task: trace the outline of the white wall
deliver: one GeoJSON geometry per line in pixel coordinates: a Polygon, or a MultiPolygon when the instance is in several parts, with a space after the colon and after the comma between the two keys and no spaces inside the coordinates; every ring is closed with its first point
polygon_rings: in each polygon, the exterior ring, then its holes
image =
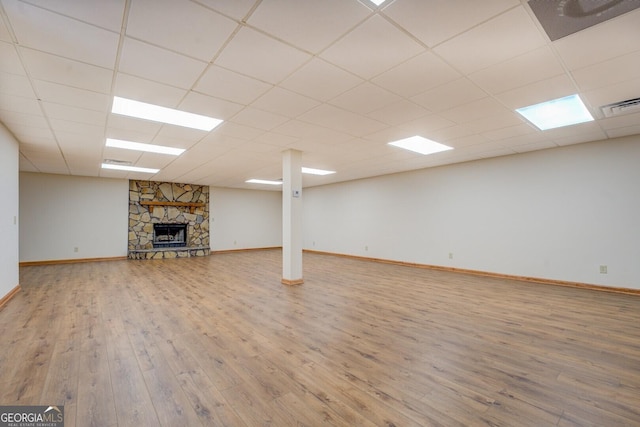
{"type": "Polygon", "coordinates": [[[514,275],[628,288],[640,288],[640,137],[636,136],[541,151],[306,189],[304,203],[304,246],[308,249],[423,264],[445,266],[514,275]],[[607,265],[608,274],[600,274],[599,265],[607,265]]]}
{"type": "Polygon", "coordinates": [[[278,191],[262,191],[231,189],[211,187],[210,192],[210,243],[212,251],[242,249],[274,247],[282,246],[282,193],[278,191]]]}
{"type": "Polygon", "coordinates": [[[118,257],[127,255],[128,212],[128,180],[109,179],[30,173],[20,173],[20,262],[118,257]]]}
{"type": "Polygon", "coordinates": [[[0,233],[2,240],[0,247],[0,298],[4,297],[19,284],[18,254],[19,242],[19,228],[18,224],[19,210],[19,201],[18,197],[19,179],[18,169],[19,159],[18,142],[0,122],[0,194],[2,198],[0,205],[0,233]]]}

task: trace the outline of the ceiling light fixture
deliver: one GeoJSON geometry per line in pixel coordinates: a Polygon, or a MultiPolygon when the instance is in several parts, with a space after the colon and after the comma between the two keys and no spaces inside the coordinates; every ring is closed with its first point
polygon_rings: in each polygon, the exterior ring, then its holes
{"type": "Polygon", "coordinates": [[[335,171],[331,171],[318,169],[303,167],[302,168],[302,173],[322,176],[336,173],[335,171]]]}
{"type": "Polygon", "coordinates": [[[258,184],[275,185],[281,185],[284,183],[281,181],[275,181],[259,179],[250,179],[244,182],[249,183],[258,184]]]}
{"type": "Polygon", "coordinates": [[[119,97],[114,97],[112,109],[112,113],[116,114],[170,124],[201,130],[210,131],[220,124],[222,120],[187,112],[119,97]]]}
{"type": "Polygon", "coordinates": [[[157,169],[139,167],[122,165],[114,164],[102,163],[101,167],[104,169],[119,170],[133,172],[149,173],[154,174],[160,171],[157,169]]]}
{"type": "Polygon", "coordinates": [[[388,143],[390,145],[394,146],[425,155],[431,154],[453,149],[453,148],[417,135],[411,137],[388,143]]]}
{"type": "Polygon", "coordinates": [[[377,6],[379,6],[387,0],[369,0],[377,6]]]}
{"type": "Polygon", "coordinates": [[[565,97],[517,109],[515,110],[541,130],[545,130],[582,123],[595,120],[578,95],[575,94],[570,96],[565,97]]]}
{"type": "Polygon", "coordinates": [[[177,156],[183,153],[186,149],[148,144],[134,142],[130,141],[107,138],[106,141],[106,146],[109,147],[119,148],[138,151],[151,152],[156,153],[173,155],[177,156]]]}

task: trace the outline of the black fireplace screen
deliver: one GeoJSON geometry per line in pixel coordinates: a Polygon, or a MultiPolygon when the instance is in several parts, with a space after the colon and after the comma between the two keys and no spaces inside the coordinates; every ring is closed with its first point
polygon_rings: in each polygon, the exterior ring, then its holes
{"type": "Polygon", "coordinates": [[[184,247],[187,243],[186,239],[187,237],[187,224],[154,224],[154,230],[153,247],[184,247]]]}

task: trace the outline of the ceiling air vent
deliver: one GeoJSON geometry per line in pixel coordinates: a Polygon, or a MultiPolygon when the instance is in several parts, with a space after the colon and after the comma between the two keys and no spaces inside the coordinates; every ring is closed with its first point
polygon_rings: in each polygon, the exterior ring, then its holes
{"type": "Polygon", "coordinates": [[[605,117],[611,117],[626,114],[637,112],[640,112],[640,98],[636,98],[606,105],[601,107],[601,111],[602,111],[605,117]]]}
{"type": "Polygon", "coordinates": [[[109,164],[124,166],[128,166],[132,165],[132,162],[130,161],[121,160],[111,159],[106,159],[105,158],[104,163],[109,164]]]}

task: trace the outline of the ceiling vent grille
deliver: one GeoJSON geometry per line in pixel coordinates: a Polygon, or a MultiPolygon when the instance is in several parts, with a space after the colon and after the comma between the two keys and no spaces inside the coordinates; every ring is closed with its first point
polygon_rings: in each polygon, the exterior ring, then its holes
{"type": "Polygon", "coordinates": [[[636,98],[606,105],[601,107],[601,111],[602,111],[605,117],[610,117],[637,112],[640,112],[640,98],[636,98]]]}
{"type": "Polygon", "coordinates": [[[121,160],[113,159],[104,159],[104,163],[109,164],[124,166],[128,166],[132,165],[132,162],[130,161],[121,160]]]}

